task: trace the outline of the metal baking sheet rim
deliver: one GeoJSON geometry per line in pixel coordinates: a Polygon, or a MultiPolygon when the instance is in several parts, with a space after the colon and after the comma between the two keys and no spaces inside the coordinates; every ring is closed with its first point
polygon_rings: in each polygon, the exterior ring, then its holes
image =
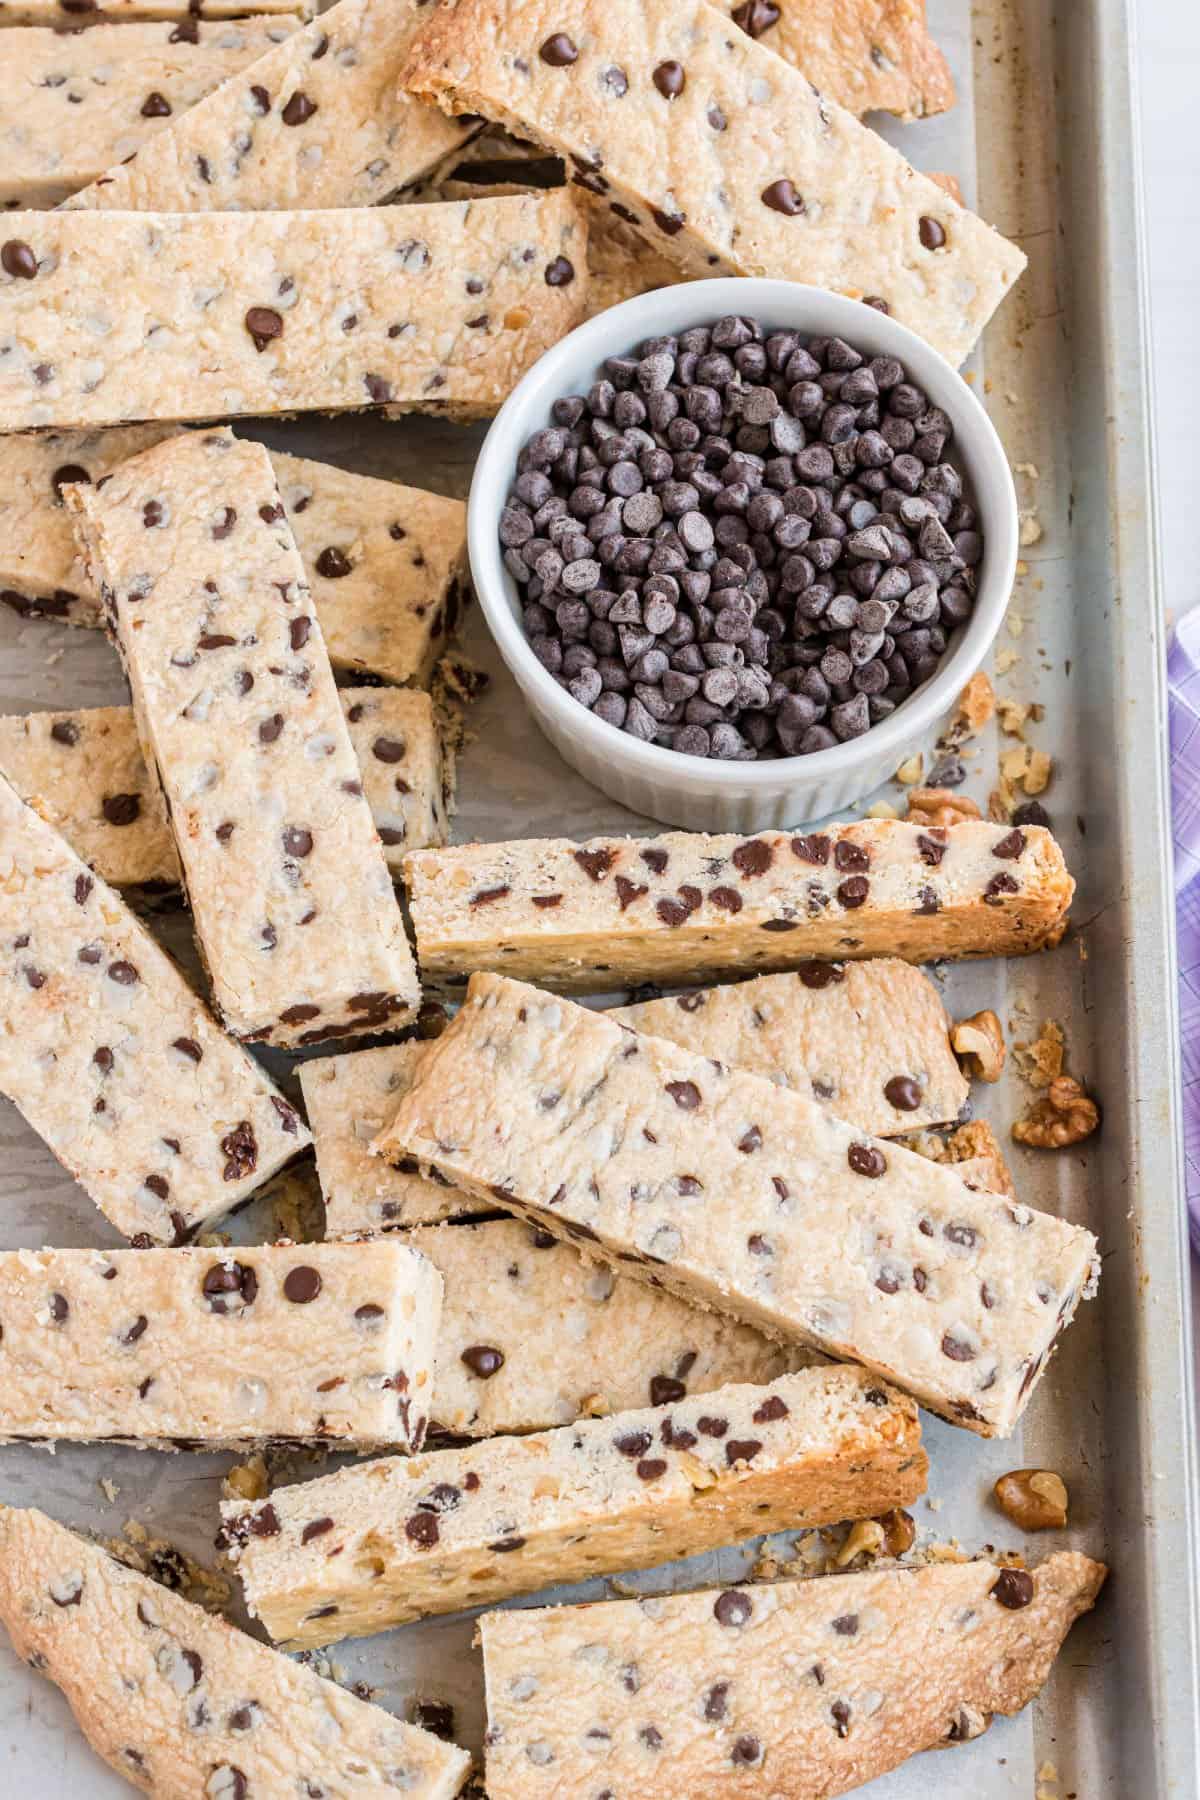
{"type": "MultiPolygon", "coordinates": [[[[1142,1530],[1138,1550],[1124,1543],[1109,1598],[1136,1673],[1139,1704],[1121,1724],[1122,1792],[1182,1797],[1200,1792],[1200,1592],[1196,1445],[1188,1241],[1184,1204],[1176,954],[1165,668],[1165,623],[1150,396],[1149,300],[1136,84],[1135,0],[1090,0],[1091,21],[1066,24],[1068,61],[1094,70],[1096,111],[1089,142],[1101,234],[1100,326],[1104,335],[1108,470],[1116,557],[1119,726],[1115,770],[1122,817],[1122,918],[1094,934],[1099,941],[1120,929],[1128,945],[1131,1012],[1127,1072],[1132,1105],[1133,1199],[1128,1219],[1136,1296],[1131,1438],[1138,1448],[1137,1467],[1113,1472],[1108,1523],[1115,1554],[1122,1516],[1142,1530]],[[1088,64],[1076,62],[1074,35],[1083,30],[1088,64]]],[[[1077,182],[1089,158],[1075,157],[1077,182]]]]}

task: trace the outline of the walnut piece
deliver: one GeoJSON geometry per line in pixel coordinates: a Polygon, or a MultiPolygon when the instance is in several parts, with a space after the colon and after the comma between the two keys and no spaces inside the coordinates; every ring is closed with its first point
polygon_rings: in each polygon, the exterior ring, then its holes
{"type": "Polygon", "coordinates": [[[1006,1048],[1001,1022],[994,1011],[985,1009],[954,1024],[951,1033],[951,1044],[968,1077],[993,1083],[999,1080],[1005,1066],[1006,1048]]]}
{"type": "Polygon", "coordinates": [[[990,678],[982,671],[978,671],[968,682],[959,695],[951,728],[952,735],[960,742],[977,734],[990,720],[995,712],[996,698],[990,678]]]}
{"type": "Polygon", "coordinates": [[[979,819],[980,811],[976,803],[965,795],[947,788],[913,788],[908,795],[907,821],[927,826],[948,827],[969,819],[979,819]]]}
{"type": "Polygon", "coordinates": [[[916,1530],[913,1516],[903,1509],[895,1508],[880,1517],[876,1522],[882,1528],[884,1548],[889,1556],[898,1557],[908,1551],[915,1541],[916,1530]]]}
{"type": "Polygon", "coordinates": [[[1061,1026],[1054,1019],[1042,1022],[1037,1038],[1033,1040],[1016,1040],[1013,1047],[1014,1059],[1023,1080],[1038,1091],[1047,1089],[1055,1079],[1062,1075],[1065,1061],[1065,1035],[1061,1026]]]}
{"type": "Polygon", "coordinates": [[[1096,1130],[1100,1121],[1099,1108],[1074,1078],[1060,1075],[1051,1082],[1044,1098],[1033,1105],[1024,1117],[1013,1124],[1012,1135],[1015,1141],[1031,1147],[1060,1149],[1084,1140],[1096,1130]]]}
{"type": "Polygon", "coordinates": [[[1063,1528],[1067,1524],[1069,1500],[1067,1488],[1058,1474],[1049,1470],[1021,1469],[1004,1474],[995,1484],[993,1491],[997,1503],[1008,1518],[1023,1531],[1034,1531],[1063,1528]]]}
{"type": "Polygon", "coordinates": [[[853,1524],[834,1559],[836,1568],[846,1568],[858,1555],[877,1556],[886,1548],[886,1535],[884,1527],[876,1520],[860,1520],[853,1524]]]}

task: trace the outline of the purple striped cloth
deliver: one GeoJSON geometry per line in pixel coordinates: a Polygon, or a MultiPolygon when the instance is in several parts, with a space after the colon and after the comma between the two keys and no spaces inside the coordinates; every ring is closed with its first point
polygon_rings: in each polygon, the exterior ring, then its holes
{"type": "Polygon", "coordinates": [[[1193,1247],[1200,1254],[1200,612],[1199,608],[1185,616],[1175,630],[1168,655],[1168,684],[1178,956],[1186,1194],[1193,1247]]]}

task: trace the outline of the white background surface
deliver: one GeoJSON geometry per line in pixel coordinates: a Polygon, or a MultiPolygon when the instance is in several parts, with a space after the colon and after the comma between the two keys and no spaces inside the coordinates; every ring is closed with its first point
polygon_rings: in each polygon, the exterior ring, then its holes
{"type": "MultiPolygon", "coordinates": [[[[1195,98],[1200,82],[1200,7],[1195,0],[1141,0],[1138,45],[1147,249],[1150,275],[1154,392],[1165,605],[1173,618],[1200,604],[1200,564],[1193,547],[1195,506],[1200,493],[1200,180],[1200,163],[1194,151],[1195,98]]],[[[1193,1311],[1200,1319],[1200,1262],[1193,1258],[1193,1311]]],[[[1200,1384],[1200,1337],[1196,1344],[1197,1376],[1200,1384]]]]}

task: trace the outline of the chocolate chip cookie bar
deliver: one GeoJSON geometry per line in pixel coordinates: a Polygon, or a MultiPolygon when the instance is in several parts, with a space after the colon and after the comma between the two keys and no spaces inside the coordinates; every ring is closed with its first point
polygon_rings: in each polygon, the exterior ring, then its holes
{"type": "Polygon", "coordinates": [[[101,219],[88,212],[8,213],[0,226],[0,431],[391,406],[478,418],[496,410],[525,369],[574,325],[586,298],[586,223],[580,208],[563,192],[419,208],[373,207],[298,213],[159,214],[117,213],[101,219]]]}
{"type": "Polygon", "coordinates": [[[450,1800],[460,1789],[471,1767],[469,1755],[277,1653],[165,1587],[132,1570],[36,1510],[0,1509],[0,1614],[17,1654],[62,1689],[89,1744],[126,1780],[147,1792],[220,1800],[294,1800],[299,1796],[404,1792],[412,1800],[450,1800]]]}
{"type": "Polygon", "coordinates": [[[771,1343],[752,1328],[626,1278],[522,1220],[500,1219],[442,1227],[419,1227],[404,1236],[436,1265],[445,1282],[430,1431],[473,1437],[553,1428],[577,1419],[677,1401],[733,1383],[768,1383],[813,1359],[804,1351],[771,1343]]]}
{"type": "Polygon", "coordinates": [[[225,1447],[278,1439],[417,1450],[425,1439],[443,1283],[433,1264],[413,1248],[393,1241],[359,1245],[237,1246],[236,1250],[53,1250],[0,1252],[0,1319],[3,1323],[0,1440],[89,1441],[114,1439],[156,1448],[225,1447]]]}
{"type": "Polygon", "coordinates": [[[1028,953],[1059,941],[1074,888],[1059,846],[1044,827],[1013,829],[974,820],[947,830],[894,821],[860,821],[805,834],[766,832],[753,837],[674,832],[647,839],[538,839],[461,846],[412,854],[404,864],[422,972],[428,984],[460,987],[469,971],[494,970],[568,991],[604,991],[625,982],[699,983],[733,975],[794,968],[814,958],[848,959],[886,955],[913,961],[1028,953]]]}
{"type": "Polygon", "coordinates": [[[466,552],[466,508],[463,501],[273,451],[272,458],[283,502],[299,545],[333,666],[377,675],[390,684],[427,686],[442,652],[458,628],[471,594],[466,552]]]}
{"type": "Polygon", "coordinates": [[[0,209],[52,207],[141,148],[172,119],[285,40],[299,28],[296,20],[284,17],[195,23],[181,35],[171,23],[135,23],[119,37],[89,30],[71,34],[43,27],[17,28],[0,32],[0,209]]]}
{"type": "MultiPolygon", "coordinates": [[[[457,628],[470,593],[466,562],[464,503],[436,494],[278,452],[271,454],[283,502],[303,558],[334,668],[373,674],[390,683],[427,685],[438,657],[457,628]]],[[[20,434],[0,439],[0,599],[23,617],[61,618],[78,625],[102,625],[102,609],[81,562],[60,490],[67,481],[99,480],[121,462],[179,432],[171,425],[147,425],[96,431],[20,434]]]]}
{"type": "Polygon", "coordinates": [[[221,88],[178,117],[155,140],[112,165],[69,203],[73,207],[159,213],[373,206],[396,198],[478,129],[415,103],[400,87],[400,71],[422,16],[415,0],[340,0],[318,19],[241,70],[221,88]]]}
{"type": "MultiPolygon", "coordinates": [[[[78,31],[90,22],[119,23],[160,20],[173,22],[177,30],[184,33],[194,30],[198,22],[196,9],[189,0],[85,0],[42,0],[5,0],[0,22],[4,26],[46,26],[78,31]]],[[[311,17],[312,7],[303,0],[256,0],[253,10],[256,15],[295,15],[302,19],[311,17]]],[[[204,0],[203,11],[209,20],[239,17],[251,10],[245,0],[204,0]]]]}
{"type": "Polygon", "coordinates": [[[305,1106],[313,1133],[325,1211],[325,1237],[341,1238],[470,1216],[494,1208],[469,1196],[414,1159],[399,1155],[393,1165],[372,1154],[370,1144],[389,1122],[412,1081],[424,1044],[409,1042],[304,1061],[298,1070],[305,1106]]]}
{"type": "Polygon", "coordinates": [[[179,1243],[233,1208],[311,1142],[299,1116],[252,1059],[222,1032],[171,961],[125,905],[0,776],[0,1093],[6,1094],[116,1228],[138,1245],[179,1243]]]}
{"type": "Polygon", "coordinates": [[[856,115],[885,110],[907,121],[946,111],[954,104],[956,91],[945,59],[929,32],[925,0],[803,0],[722,0],[722,6],[742,29],[803,73],[822,93],[856,115]]]}
{"type": "Polygon", "coordinates": [[[182,435],[123,464],[104,484],[65,487],[130,680],[143,749],[164,794],[217,1010],[235,1036],[295,1046],[403,1025],[418,1005],[417,978],[294,539],[284,515],[270,459],[262,447],[219,431],[182,435]]]}
{"type": "Polygon", "coordinates": [[[860,1131],[801,1094],[629,1029],[601,1014],[498,976],[478,975],[446,1033],[429,1045],[390,1126],[374,1142],[379,1154],[416,1156],[477,1197],[488,1197],[621,1263],[622,1269],[830,1356],[858,1361],[951,1421],[986,1436],[1011,1434],[1059,1334],[1098,1279],[1097,1246],[1091,1232],[997,1196],[971,1190],[953,1170],[860,1131]]]}
{"type": "Polygon", "coordinates": [[[179,864],[165,806],[143,758],[131,707],[107,707],[0,717],[0,772],[99,877],[117,888],[150,890],[175,889],[180,881],[179,864]]]}
{"type": "Polygon", "coordinates": [[[410,1458],[386,1458],[275,1492],[266,1503],[224,1502],[221,1542],[242,1581],[250,1612],[289,1648],[311,1647],[433,1614],[453,1611],[554,1584],[668,1561],[787,1526],[814,1525],[904,1506],[924,1489],[927,1465],[915,1406],[856,1368],[816,1368],[783,1377],[768,1386],[728,1386],[708,1395],[520,1438],[502,1438],[410,1458]]]}
{"type": "Polygon", "coordinates": [[[489,1613],[480,1620],[488,1703],[486,1782],[490,1800],[538,1800],[597,1791],[599,1781],[628,1800],[680,1800],[717,1792],[827,1797],[857,1789],[918,1752],[979,1736],[995,1715],[1019,1712],[1040,1690],[1073,1623],[1093,1606],[1108,1571],[1078,1553],[1058,1553],[1032,1571],[981,1560],[562,1607],[489,1613]]]}
{"type": "MultiPolygon", "coordinates": [[[[141,751],[132,707],[115,707],[0,717],[0,772],[65,838],[94,871],[113,886],[152,893],[179,887],[180,867],[162,793],[151,778],[141,751]]],[[[430,696],[422,691],[368,687],[337,690],[388,866],[398,879],[404,854],[414,846],[445,841],[447,805],[453,790],[453,766],[437,730],[430,696]]]]}
{"type": "MultiPolygon", "coordinates": [[[[878,1136],[897,1136],[957,1117],[970,1090],[948,1043],[949,1022],[936,989],[920,971],[893,958],[857,964],[804,963],[798,973],[764,977],[740,984],[612,1009],[606,1016],[703,1054],[720,1055],[735,1066],[808,1094],[845,1121],[878,1136]]],[[[341,1237],[463,1216],[480,1207],[412,1157],[393,1168],[371,1153],[370,1142],[387,1125],[411,1083],[423,1045],[408,1043],[306,1062],[299,1070],[325,1198],[327,1236],[341,1237]]]]}
{"type": "Polygon", "coordinates": [[[615,1010],[611,1016],[643,1032],[728,1063],[814,1099],[838,1117],[875,1136],[891,1137],[958,1118],[970,1090],[949,1043],[950,1022],[937,989],[919,969],[891,957],[857,963],[807,962],[794,974],[770,975],[725,987],[690,992],[615,1010]]]}
{"type": "Polygon", "coordinates": [[[576,181],[637,228],[688,275],[765,275],[798,280],[879,304],[958,365],[1026,264],[1024,254],[916,171],[886,142],[704,0],[575,0],[556,17],[538,0],[443,0],[414,46],[402,78],[410,91],[452,113],[475,112],[565,157],[576,181]]]}

